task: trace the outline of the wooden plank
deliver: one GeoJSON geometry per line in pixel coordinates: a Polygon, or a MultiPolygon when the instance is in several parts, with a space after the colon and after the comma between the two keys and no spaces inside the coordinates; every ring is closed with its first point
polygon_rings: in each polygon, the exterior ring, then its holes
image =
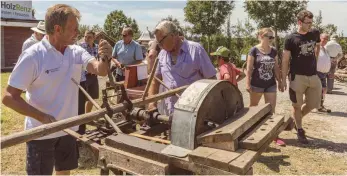
{"type": "Polygon", "coordinates": [[[248,149],[257,151],[271,136],[272,138],[275,132],[276,132],[280,125],[282,125],[284,120],[284,116],[278,115],[270,115],[264,120],[255,128],[239,142],[240,148],[248,149]]]}
{"type": "Polygon", "coordinates": [[[100,158],[103,158],[104,163],[98,162],[99,166],[107,165],[109,166],[113,166],[120,167],[117,169],[124,169],[127,171],[131,171],[131,173],[147,175],[162,175],[169,174],[169,165],[166,163],[159,162],[157,161],[151,160],[147,158],[135,155],[124,151],[109,147],[105,146],[101,147],[100,148],[100,158]]]}
{"type": "Polygon", "coordinates": [[[201,146],[197,148],[190,153],[188,155],[189,161],[191,161],[197,163],[202,163],[202,164],[206,162],[204,160],[210,155],[218,151],[218,149],[211,148],[205,147],[201,147],[201,146]]]}
{"type": "Polygon", "coordinates": [[[132,153],[132,154],[148,158],[149,159],[157,161],[164,162],[168,160],[168,156],[165,155],[160,152],[166,147],[166,145],[153,142],[124,134],[119,134],[115,136],[110,136],[105,139],[105,145],[118,149],[123,151],[132,153]]]}
{"type": "Polygon", "coordinates": [[[227,122],[222,125],[218,128],[213,129],[212,131],[206,132],[202,134],[197,137],[198,144],[208,143],[229,142],[233,141],[236,139],[246,131],[252,126],[260,120],[267,114],[271,111],[271,105],[269,104],[263,104],[265,105],[260,105],[255,107],[245,108],[245,112],[241,113],[227,122]]]}
{"type": "Polygon", "coordinates": [[[243,151],[233,152],[217,149],[205,147],[199,147],[189,154],[188,155],[189,161],[200,164],[227,171],[229,171],[229,165],[228,163],[240,156],[243,151]]]}
{"type": "MultiPolygon", "coordinates": [[[[227,171],[212,167],[201,164],[195,163],[188,160],[188,157],[182,158],[171,157],[170,160],[170,165],[171,163],[174,167],[172,167],[174,170],[175,166],[177,168],[179,168],[190,171],[197,175],[235,175],[232,173],[227,171]]],[[[175,173],[175,171],[173,171],[169,173],[175,173]]],[[[189,174],[192,175],[194,174],[189,174]]],[[[171,166],[169,167],[171,168],[171,166]]]]}
{"type": "Polygon", "coordinates": [[[201,145],[204,146],[212,148],[220,149],[230,151],[236,151],[238,148],[238,141],[236,138],[235,140],[231,142],[227,142],[213,143],[205,143],[201,145]]]}
{"type": "Polygon", "coordinates": [[[284,122],[274,134],[273,136],[268,139],[258,151],[247,150],[239,157],[229,163],[229,167],[231,172],[238,174],[244,174],[251,168],[253,164],[258,158],[261,154],[261,153],[265,151],[265,150],[269,145],[287,126],[292,120],[293,119],[285,115],[284,122]]]}
{"type": "Polygon", "coordinates": [[[253,167],[251,167],[247,172],[245,175],[253,175],[253,167]]]}

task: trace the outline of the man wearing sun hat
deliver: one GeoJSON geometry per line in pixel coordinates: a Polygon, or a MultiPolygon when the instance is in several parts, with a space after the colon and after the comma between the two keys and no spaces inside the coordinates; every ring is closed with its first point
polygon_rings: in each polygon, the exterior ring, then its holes
{"type": "Polygon", "coordinates": [[[22,48],[22,52],[28,48],[36,43],[37,43],[42,40],[45,34],[46,34],[45,31],[45,22],[41,21],[40,21],[36,27],[32,27],[31,30],[35,31],[34,32],[23,44],[22,48]]]}
{"type": "Polygon", "coordinates": [[[219,68],[219,79],[228,81],[234,85],[237,86],[237,83],[245,77],[245,74],[238,69],[236,67],[234,64],[230,63],[230,58],[229,60],[230,54],[230,50],[223,46],[220,46],[216,51],[216,52],[211,53],[212,56],[216,56],[217,57],[217,61],[219,68]]]}

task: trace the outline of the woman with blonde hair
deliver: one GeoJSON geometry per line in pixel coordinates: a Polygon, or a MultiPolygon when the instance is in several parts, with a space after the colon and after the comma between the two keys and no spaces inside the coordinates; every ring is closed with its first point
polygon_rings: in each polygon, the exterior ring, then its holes
{"type": "MultiPolygon", "coordinates": [[[[250,49],[247,60],[246,88],[250,95],[250,106],[257,106],[262,96],[264,95],[265,103],[270,103],[272,108],[272,113],[276,112],[275,111],[276,102],[277,82],[280,89],[282,84],[278,62],[277,51],[274,47],[270,46],[274,39],[273,32],[270,28],[261,28],[258,33],[258,38],[260,43],[250,49]]],[[[277,145],[281,146],[286,144],[280,139],[278,137],[275,141],[277,145]]],[[[282,92],[284,90],[279,90],[282,92]]]]}

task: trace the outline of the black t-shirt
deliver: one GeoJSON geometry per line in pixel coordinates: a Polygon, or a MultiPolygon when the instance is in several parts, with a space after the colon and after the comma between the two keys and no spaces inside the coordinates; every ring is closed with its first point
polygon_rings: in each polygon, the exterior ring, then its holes
{"type": "Polygon", "coordinates": [[[271,47],[271,49],[270,53],[266,54],[262,53],[257,47],[252,47],[248,55],[253,56],[254,58],[254,65],[251,80],[251,85],[256,87],[265,88],[272,87],[270,86],[276,85],[275,76],[274,74],[275,58],[277,54],[277,50],[275,48],[271,47]]]}
{"type": "Polygon", "coordinates": [[[290,72],[292,74],[304,75],[309,76],[316,75],[317,63],[316,61],[315,50],[316,43],[320,43],[320,33],[317,29],[312,29],[312,30],[305,34],[300,34],[297,32],[295,32],[286,37],[285,42],[285,47],[284,45],[285,50],[291,51],[291,55],[290,72]]]}

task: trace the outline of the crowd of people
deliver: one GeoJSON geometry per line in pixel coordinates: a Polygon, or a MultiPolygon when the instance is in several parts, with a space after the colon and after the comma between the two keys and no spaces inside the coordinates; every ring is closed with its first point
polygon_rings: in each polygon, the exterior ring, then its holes
{"type": "MultiPolygon", "coordinates": [[[[342,57],[342,51],[336,40],[336,36],[332,36],[329,42],[329,35],[311,28],[314,14],[306,10],[301,11],[297,16],[298,30],[287,36],[285,42],[281,67],[279,63],[278,52],[272,45],[274,38],[274,32],[269,28],[260,29],[257,35],[259,43],[250,49],[247,59],[247,68],[246,73],[239,70],[232,62],[229,49],[223,46],[219,47],[215,52],[208,54],[201,44],[185,39],[181,31],[173,22],[165,20],[160,22],[154,29],[155,41],[150,42],[149,47],[144,58],[141,46],[133,38],[133,30],[127,26],[122,32],[122,40],[118,41],[113,48],[107,41],[101,40],[99,44],[94,43],[95,37],[95,31],[86,31],[84,35],[84,42],[76,46],[80,15],[79,11],[73,7],[63,4],[58,4],[48,8],[44,22],[40,22],[37,27],[33,28],[34,33],[23,45],[22,53],[10,77],[2,101],[4,105],[26,116],[25,128],[30,129],[45,124],[68,118],[91,111],[93,106],[78,89],[71,79],[80,80],[81,86],[85,88],[94,100],[99,98],[99,88],[97,76],[105,76],[112,62],[114,66],[114,76],[118,82],[124,80],[124,67],[141,63],[146,58],[148,62],[148,72],[152,71],[154,60],[158,58],[158,66],[154,68],[156,76],[163,81],[166,86],[171,89],[191,84],[199,79],[219,79],[228,81],[237,88],[240,80],[246,78],[246,89],[250,95],[250,106],[257,106],[263,94],[265,102],[270,104],[275,114],[277,90],[284,92],[287,88],[287,78],[289,82],[289,93],[293,108],[293,116],[297,133],[298,141],[304,144],[308,143],[302,124],[302,118],[315,108],[321,111],[326,111],[324,101],[326,93],[331,93],[331,83],[336,65],[336,60],[342,57]],[[218,69],[211,63],[210,55],[217,60],[218,69]],[[26,101],[21,97],[22,91],[26,91],[26,101]]],[[[78,152],[75,139],[63,132],[59,132],[27,142],[27,160],[26,170],[29,175],[52,175],[54,166],[57,174],[69,175],[70,171],[78,167],[78,152]]],[[[160,109],[161,113],[171,116],[174,110],[174,105],[179,98],[173,96],[162,101],[161,106],[150,102],[148,109],[160,109]]],[[[165,90],[158,81],[154,80],[150,83],[149,96],[165,90]]],[[[86,128],[85,124],[71,129],[84,135],[86,128]]],[[[285,145],[282,139],[277,138],[275,142],[279,145],[285,145]]]]}

